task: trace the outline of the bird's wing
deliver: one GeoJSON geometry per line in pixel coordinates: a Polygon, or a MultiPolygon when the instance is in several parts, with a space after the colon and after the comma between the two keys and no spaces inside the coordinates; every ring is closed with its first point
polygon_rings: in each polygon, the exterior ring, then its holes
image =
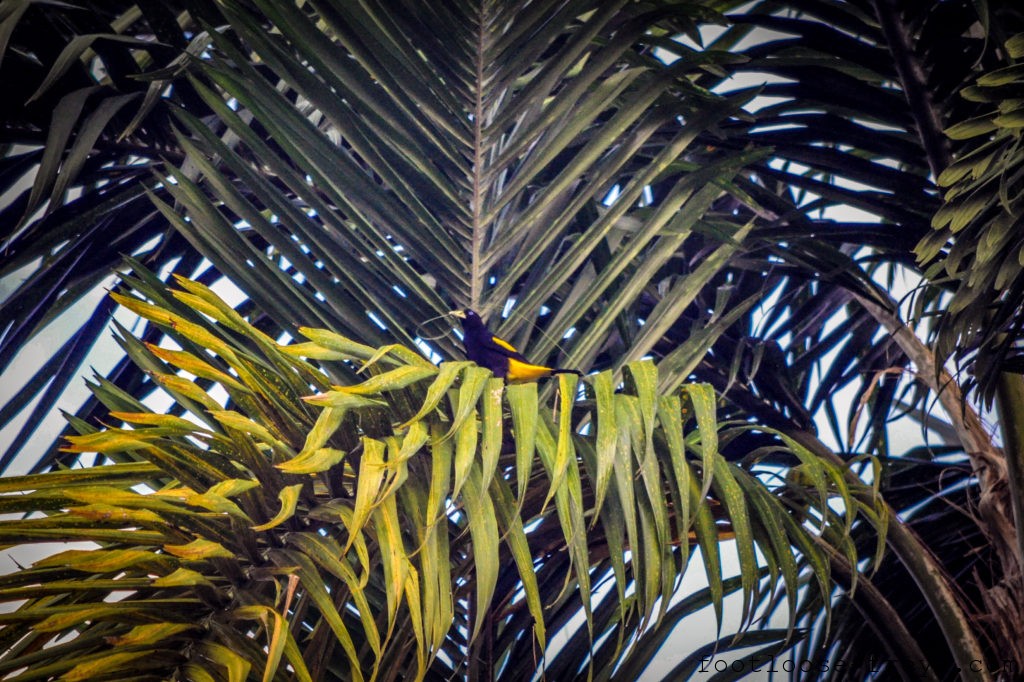
{"type": "Polygon", "coordinates": [[[509,362],[506,379],[513,383],[519,383],[527,381],[535,381],[540,378],[552,375],[552,368],[532,363],[519,353],[517,349],[505,340],[491,334],[490,340],[496,348],[492,349],[507,357],[509,362]]]}
{"type": "Polygon", "coordinates": [[[489,334],[482,339],[482,345],[488,349],[506,357],[528,363],[528,361],[513,345],[503,339],[492,334],[489,334]]]}
{"type": "Polygon", "coordinates": [[[491,341],[498,346],[512,353],[518,354],[519,353],[518,349],[511,344],[505,340],[501,338],[491,334],[490,339],[491,341]]]}

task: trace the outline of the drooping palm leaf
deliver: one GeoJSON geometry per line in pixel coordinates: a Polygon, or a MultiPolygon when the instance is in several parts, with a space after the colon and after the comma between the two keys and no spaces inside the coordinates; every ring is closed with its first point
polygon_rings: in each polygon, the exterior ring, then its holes
{"type": "MultiPolygon", "coordinates": [[[[218,24],[216,7],[207,3],[109,2],[87,10],[64,3],[8,0],[0,4],[0,78],[5,84],[5,96],[0,104],[1,192],[0,276],[8,293],[0,306],[4,327],[0,336],[0,366],[8,367],[23,348],[42,337],[61,335],[64,323],[55,320],[101,286],[111,286],[113,272],[125,254],[137,256],[166,277],[172,272],[197,277],[201,257],[167,225],[146,194],[160,189],[152,168],[164,160],[183,158],[175,145],[166,106],[170,100],[192,108],[198,102],[185,84],[169,85],[184,64],[199,17],[218,24]]],[[[60,369],[5,396],[2,424],[6,425],[41,391],[40,410],[24,418],[18,437],[4,445],[3,470],[30,440],[44,415],[61,397],[105,327],[101,320],[112,311],[106,303],[66,335],[68,347],[52,356],[60,369]]],[[[38,449],[28,455],[46,466],[54,457],[38,449]]]]}
{"type": "MultiPolygon", "coordinates": [[[[325,330],[303,329],[307,342],[282,346],[253,327],[207,287],[182,279],[172,292],[146,273],[116,299],[163,329],[177,348],[121,337],[129,354],[184,412],[159,414],[110,387],[96,386],[97,397],[112,410],[103,429],[80,423],[66,450],[100,455],[95,466],[4,480],[3,509],[29,517],[0,522],[6,542],[89,541],[97,548],[58,552],[4,578],[2,599],[26,602],[0,618],[0,669],[83,679],[143,668],[164,677],[203,671],[217,679],[233,669],[275,680],[286,663],[300,679],[388,678],[399,670],[436,680],[474,670],[479,658],[518,676],[560,668],[568,678],[586,675],[587,649],[609,664],[596,672],[604,678],[616,662],[649,660],[649,649],[622,646],[676,611],[668,607],[688,563],[689,544],[698,544],[710,585],[708,596],[720,618],[725,591],[740,590],[748,623],[762,595],[762,567],[781,579],[793,605],[802,586],[793,547],[815,568],[810,583],[827,595],[830,585],[825,554],[783,501],[804,484],[767,489],[748,468],[727,462],[717,449],[718,425],[707,386],[657,393],[658,371],[651,362],[630,363],[626,389],[616,394],[608,371],[586,379],[586,400],[577,398],[576,377],[562,377],[553,418],[532,384],[509,388],[469,362],[430,365],[414,351],[394,345],[376,349],[325,330]],[[717,547],[724,528],[736,536],[740,566],[739,582],[725,581],[717,547]],[[41,668],[36,650],[68,631],[58,657],[41,668]],[[555,631],[564,627],[578,635],[567,645],[548,645],[555,631]],[[543,652],[541,661],[522,654],[523,648],[543,652]],[[553,603],[551,584],[564,585],[553,603]]],[[[840,469],[812,457],[804,459],[810,507],[820,509],[841,553],[848,521],[828,510],[830,499],[857,513],[840,469]]]]}

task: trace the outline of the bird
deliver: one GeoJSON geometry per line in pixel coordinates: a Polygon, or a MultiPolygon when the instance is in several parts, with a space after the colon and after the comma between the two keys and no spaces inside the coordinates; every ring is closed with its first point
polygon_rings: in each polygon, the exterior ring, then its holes
{"type": "Polygon", "coordinates": [[[463,341],[467,358],[480,366],[491,370],[495,377],[502,378],[513,384],[531,382],[557,374],[575,374],[582,377],[580,370],[555,367],[548,367],[531,363],[511,344],[491,332],[477,313],[470,308],[451,311],[450,315],[460,320],[464,333],[463,341]]]}

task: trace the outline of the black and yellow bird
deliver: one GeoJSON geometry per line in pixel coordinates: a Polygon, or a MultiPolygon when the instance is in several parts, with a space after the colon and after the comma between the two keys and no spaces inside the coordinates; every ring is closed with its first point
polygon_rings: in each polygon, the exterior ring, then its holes
{"type": "Polygon", "coordinates": [[[531,363],[510,343],[493,334],[475,311],[468,309],[452,311],[451,315],[460,319],[464,334],[463,340],[467,358],[480,366],[491,370],[494,375],[511,383],[521,383],[533,381],[557,374],[570,373],[582,376],[580,370],[544,366],[531,363]]]}

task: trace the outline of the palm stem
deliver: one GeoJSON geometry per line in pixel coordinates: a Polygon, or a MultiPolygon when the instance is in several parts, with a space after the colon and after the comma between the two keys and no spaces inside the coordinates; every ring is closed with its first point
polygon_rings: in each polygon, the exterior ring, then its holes
{"type": "MultiPolygon", "coordinates": [[[[949,578],[929,548],[921,540],[918,535],[901,520],[895,510],[888,508],[886,515],[888,519],[885,531],[888,545],[915,581],[939,625],[964,680],[986,681],[992,679],[985,664],[979,667],[978,663],[987,660],[982,647],[972,628],[972,619],[963,609],[949,578]]],[[[807,448],[833,465],[845,467],[845,463],[826,445],[809,432],[803,431],[788,434],[807,448]]],[[[846,467],[845,477],[849,483],[862,487],[864,482],[846,467]]],[[[859,495],[863,502],[877,504],[868,491],[859,495]]]]}
{"type": "Polygon", "coordinates": [[[1003,443],[1007,468],[1007,478],[1010,500],[1013,511],[1013,518],[1016,530],[1019,565],[1024,566],[1024,377],[1017,374],[1003,373],[997,385],[996,402],[1003,438],[1003,443]]]}
{"type": "Polygon", "coordinates": [[[920,139],[932,173],[935,178],[949,165],[950,158],[949,141],[943,133],[939,114],[935,108],[924,70],[916,57],[906,25],[901,19],[898,3],[894,0],[875,0],[873,4],[880,26],[885,37],[906,99],[910,107],[920,139]]]}
{"type": "MultiPolygon", "coordinates": [[[[849,597],[855,607],[861,612],[884,646],[903,679],[919,679],[923,682],[939,682],[935,672],[927,663],[927,659],[898,612],[867,576],[857,576],[856,591],[850,593],[849,597]]],[[[819,541],[819,545],[827,552],[833,574],[838,574],[845,585],[852,586],[855,569],[845,557],[826,543],[819,541]]]]}

